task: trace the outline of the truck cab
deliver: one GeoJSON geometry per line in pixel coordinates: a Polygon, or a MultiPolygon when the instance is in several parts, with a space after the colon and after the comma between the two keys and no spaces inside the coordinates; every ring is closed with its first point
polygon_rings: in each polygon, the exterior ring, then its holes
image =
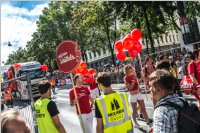
{"type": "Polygon", "coordinates": [[[27,77],[26,75],[28,72],[31,83],[31,91],[34,101],[38,99],[40,96],[40,94],[38,90],[38,84],[41,80],[46,79],[45,72],[41,70],[41,65],[40,63],[36,61],[31,61],[33,62],[18,63],[21,67],[17,69],[13,69],[15,70],[15,77],[20,77],[18,78],[20,79],[16,80],[18,89],[19,90],[21,94],[21,98],[24,100],[29,100],[30,98],[28,91],[27,77]]]}

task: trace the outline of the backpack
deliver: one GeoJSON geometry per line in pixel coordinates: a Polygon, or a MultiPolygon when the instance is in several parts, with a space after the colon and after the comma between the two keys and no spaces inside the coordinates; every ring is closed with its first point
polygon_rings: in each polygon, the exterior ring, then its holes
{"type": "Polygon", "coordinates": [[[190,104],[186,101],[181,98],[178,98],[183,102],[184,106],[182,107],[181,107],[178,105],[172,102],[168,101],[167,101],[164,103],[158,104],[160,105],[155,106],[155,109],[160,106],[169,106],[174,107],[177,111],[178,109],[178,116],[177,123],[178,133],[200,133],[200,111],[199,111],[197,106],[193,104],[190,104]]]}

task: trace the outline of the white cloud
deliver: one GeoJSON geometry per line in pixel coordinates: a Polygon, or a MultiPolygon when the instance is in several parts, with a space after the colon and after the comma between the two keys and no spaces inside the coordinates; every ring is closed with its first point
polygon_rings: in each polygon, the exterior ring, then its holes
{"type": "Polygon", "coordinates": [[[31,10],[29,15],[34,15],[39,16],[42,12],[42,10],[46,7],[48,7],[48,4],[39,4],[41,5],[37,5],[33,10],[31,10]]]}
{"type": "Polygon", "coordinates": [[[36,31],[37,28],[36,23],[37,20],[39,15],[42,14],[42,9],[44,9],[44,7],[48,7],[48,4],[41,4],[36,6],[31,10],[30,11],[25,8],[22,7],[20,10],[19,7],[13,7],[12,5],[6,4],[2,4],[1,9],[1,54],[1,64],[3,60],[5,63],[8,58],[8,55],[15,51],[20,47],[25,48],[27,41],[31,40],[32,36],[31,38],[32,33],[36,31]],[[6,45],[2,45],[9,42],[8,41],[17,46],[13,47],[9,47],[6,45]],[[19,42],[16,44],[14,44],[14,42],[19,42]],[[17,17],[18,13],[19,13],[18,19],[17,17]],[[16,22],[16,17],[17,19],[17,21],[16,22]]]}

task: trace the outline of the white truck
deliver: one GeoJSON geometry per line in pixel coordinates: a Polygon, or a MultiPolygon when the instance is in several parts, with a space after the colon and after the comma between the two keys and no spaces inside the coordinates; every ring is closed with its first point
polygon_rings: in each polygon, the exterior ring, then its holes
{"type": "Polygon", "coordinates": [[[28,85],[26,73],[28,72],[30,78],[31,84],[31,92],[34,100],[38,99],[40,96],[40,94],[37,87],[38,87],[38,83],[42,80],[46,78],[45,73],[41,68],[41,64],[40,63],[36,61],[31,61],[33,62],[17,63],[20,64],[20,68],[16,69],[14,69],[15,77],[15,78],[20,77],[20,78],[16,80],[18,89],[19,90],[21,95],[21,99],[25,100],[29,100],[30,98],[28,91],[28,85]]]}

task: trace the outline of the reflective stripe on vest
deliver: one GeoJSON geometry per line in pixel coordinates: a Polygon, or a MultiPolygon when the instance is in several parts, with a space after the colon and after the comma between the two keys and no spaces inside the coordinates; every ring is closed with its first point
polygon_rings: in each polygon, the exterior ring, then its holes
{"type": "Polygon", "coordinates": [[[116,126],[121,124],[125,122],[126,121],[131,120],[131,118],[132,117],[128,116],[128,112],[125,99],[124,94],[120,94],[121,96],[124,107],[124,119],[120,120],[116,122],[109,122],[108,117],[108,113],[106,109],[106,105],[104,100],[101,96],[99,99],[100,99],[100,102],[102,106],[103,110],[105,114],[105,121],[106,121],[104,126],[104,130],[105,129],[111,126],[116,126]]]}

